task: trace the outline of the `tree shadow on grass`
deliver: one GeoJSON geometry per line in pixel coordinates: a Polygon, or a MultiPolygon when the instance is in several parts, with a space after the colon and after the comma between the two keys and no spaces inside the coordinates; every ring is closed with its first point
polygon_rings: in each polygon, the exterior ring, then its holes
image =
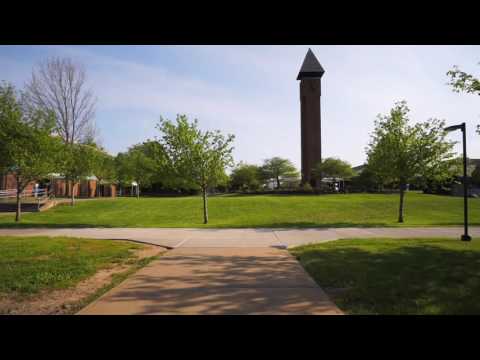
{"type": "Polygon", "coordinates": [[[60,224],[52,223],[32,223],[24,222],[16,223],[13,221],[8,223],[0,223],[0,229],[20,229],[37,228],[35,229],[42,228],[54,229],[65,228],[112,228],[127,227],[129,226],[113,225],[106,225],[83,223],[64,223],[60,224]]]}
{"type": "MultiPolygon", "coordinates": [[[[316,229],[337,228],[360,227],[370,228],[375,227],[384,227],[390,225],[387,223],[370,223],[366,224],[351,222],[335,222],[325,223],[321,224],[313,222],[286,221],[284,222],[279,222],[251,223],[246,222],[246,223],[241,225],[235,224],[214,224],[206,226],[205,228],[216,229],[214,228],[223,229],[229,228],[236,229],[252,228],[259,229],[296,229],[301,230],[316,229]]],[[[200,228],[203,226],[199,226],[200,228]]]]}
{"type": "MultiPolygon", "coordinates": [[[[113,224],[83,223],[72,222],[58,223],[37,223],[25,222],[15,223],[13,217],[10,222],[4,222],[0,223],[0,229],[45,228],[141,228],[182,228],[205,229],[211,230],[218,229],[244,229],[248,228],[263,229],[292,229],[301,230],[316,229],[339,228],[377,228],[381,227],[396,228],[421,227],[458,227],[463,225],[462,223],[452,222],[445,223],[411,224],[407,222],[401,224],[397,223],[380,222],[370,223],[346,222],[332,222],[320,224],[313,222],[301,222],[295,221],[255,223],[233,224],[215,224],[214,220],[206,225],[199,221],[198,223],[176,224],[166,223],[145,224],[117,223],[113,224]]],[[[469,226],[480,226],[479,222],[471,222],[469,226]]]]}
{"type": "Polygon", "coordinates": [[[33,223],[25,222],[15,223],[12,219],[12,222],[4,223],[0,223],[0,229],[5,228],[121,228],[188,228],[213,230],[218,229],[244,229],[249,228],[262,229],[269,229],[273,228],[278,229],[286,228],[291,229],[306,230],[314,228],[322,229],[325,228],[343,228],[354,227],[361,228],[388,227],[393,225],[386,223],[372,223],[364,224],[351,222],[337,222],[321,224],[310,222],[282,222],[255,224],[246,223],[241,225],[235,224],[216,224],[213,222],[206,225],[200,222],[196,224],[183,224],[179,225],[171,224],[133,224],[126,223],[108,224],[86,223],[33,223]]]}
{"type": "MultiPolygon", "coordinates": [[[[435,242],[429,239],[429,244],[411,245],[386,249],[384,244],[372,245],[372,251],[366,251],[352,245],[342,244],[343,240],[330,247],[309,247],[293,249],[292,253],[298,257],[309,274],[329,293],[340,308],[348,313],[359,314],[480,314],[480,273],[478,266],[480,262],[480,251],[471,249],[472,244],[459,244],[458,249],[452,250],[440,247],[446,240],[439,240],[439,246],[431,245],[435,242]],[[337,293],[338,288],[343,290],[337,293]]],[[[391,241],[401,242],[400,239],[391,241]]]]}

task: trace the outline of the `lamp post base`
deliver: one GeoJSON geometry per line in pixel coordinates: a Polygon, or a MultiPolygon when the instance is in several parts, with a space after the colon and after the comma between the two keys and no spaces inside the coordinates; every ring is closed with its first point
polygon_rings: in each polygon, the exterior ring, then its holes
{"type": "Polygon", "coordinates": [[[465,234],[461,236],[461,240],[464,241],[471,241],[471,236],[467,235],[466,236],[465,234]]]}

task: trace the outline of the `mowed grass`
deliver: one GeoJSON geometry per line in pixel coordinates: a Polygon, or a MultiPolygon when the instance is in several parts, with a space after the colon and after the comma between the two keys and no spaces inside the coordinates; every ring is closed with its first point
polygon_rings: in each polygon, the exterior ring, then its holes
{"type": "Polygon", "coordinates": [[[51,238],[47,237],[0,237],[0,295],[5,295],[22,297],[36,294],[44,290],[57,290],[71,287],[95,274],[98,270],[127,262],[135,258],[131,250],[140,249],[142,245],[120,241],[83,239],[60,237],[51,238]]]}
{"type": "Polygon", "coordinates": [[[327,243],[295,248],[290,251],[296,256],[307,271],[342,310],[349,314],[480,314],[480,238],[468,243],[455,239],[346,239],[327,243]]]}
{"type": "MultiPolygon", "coordinates": [[[[203,227],[230,228],[255,227],[335,227],[358,226],[400,226],[397,222],[399,194],[335,194],[318,196],[302,195],[263,195],[251,196],[241,195],[213,196],[209,198],[209,224],[203,225],[202,197],[139,198],[123,198],[85,201],[79,202],[73,207],[67,204],[59,206],[46,212],[24,214],[21,225],[14,224],[14,213],[7,216],[0,216],[0,227],[30,226],[51,227],[203,227]]],[[[432,195],[411,192],[406,195],[405,210],[405,222],[402,226],[461,225],[463,221],[463,198],[432,195]]],[[[480,199],[470,199],[470,223],[480,225],[480,199]]]]}

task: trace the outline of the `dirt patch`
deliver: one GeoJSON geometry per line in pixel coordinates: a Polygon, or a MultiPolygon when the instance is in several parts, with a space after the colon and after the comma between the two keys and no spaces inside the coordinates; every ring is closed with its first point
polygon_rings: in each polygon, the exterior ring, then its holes
{"type": "Polygon", "coordinates": [[[75,288],[60,290],[42,292],[29,299],[19,301],[11,297],[6,297],[0,298],[0,314],[37,315],[57,315],[70,314],[77,304],[98,291],[105,286],[111,283],[113,275],[125,272],[135,265],[137,261],[155,256],[165,251],[162,247],[144,244],[144,247],[135,251],[136,261],[130,261],[126,264],[122,264],[98,271],[95,275],[90,278],[79,283],[75,288]]]}

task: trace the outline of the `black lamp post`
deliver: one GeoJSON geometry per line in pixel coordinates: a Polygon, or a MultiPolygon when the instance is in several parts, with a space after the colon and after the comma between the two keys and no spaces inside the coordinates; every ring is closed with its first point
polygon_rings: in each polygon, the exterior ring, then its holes
{"type": "Polygon", "coordinates": [[[444,130],[448,132],[457,130],[461,130],[463,134],[463,178],[464,200],[464,233],[461,237],[461,241],[471,241],[471,237],[468,234],[468,191],[467,170],[467,166],[466,143],[466,128],[465,123],[458,125],[450,126],[444,129],[444,130]]]}

